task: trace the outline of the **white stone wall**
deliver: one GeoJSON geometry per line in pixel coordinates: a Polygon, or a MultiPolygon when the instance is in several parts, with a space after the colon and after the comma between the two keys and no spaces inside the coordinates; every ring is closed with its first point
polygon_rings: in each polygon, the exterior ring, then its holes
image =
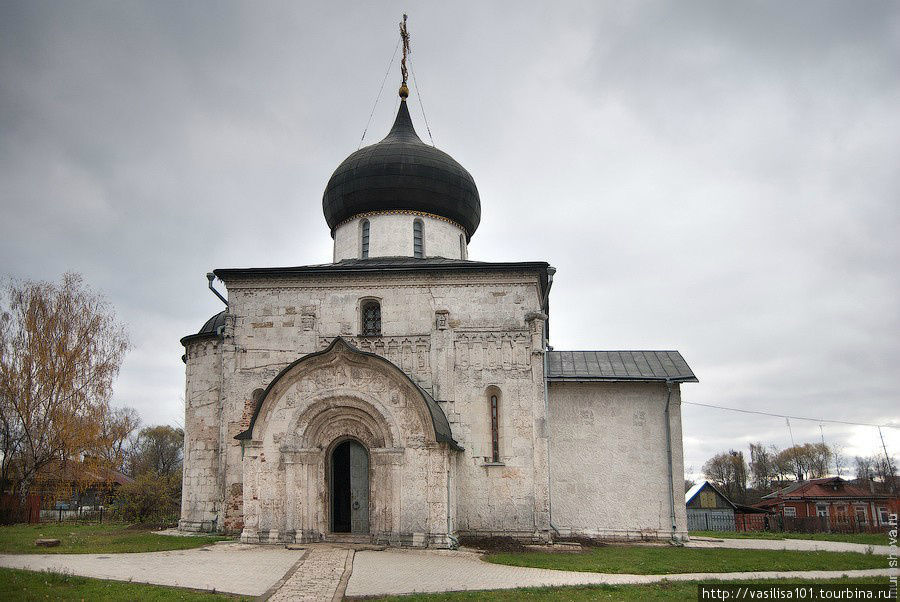
{"type": "Polygon", "coordinates": [[[465,231],[454,223],[438,217],[412,212],[391,212],[356,217],[337,227],[334,233],[334,262],[346,259],[356,259],[361,257],[361,221],[366,218],[370,224],[369,257],[413,256],[413,223],[417,218],[423,222],[424,247],[424,257],[440,257],[452,259],[467,259],[467,255],[465,231]]]}
{"type": "Polygon", "coordinates": [[[181,529],[193,531],[216,531],[221,507],[220,456],[219,435],[220,423],[222,360],[221,347],[217,338],[208,338],[189,343],[186,352],[185,430],[181,517],[179,525],[181,529]]]}
{"type": "MultiPolygon", "coordinates": [[[[246,428],[248,402],[256,388],[265,388],[282,368],[306,354],[321,350],[337,335],[393,361],[439,401],[464,452],[454,452],[447,469],[452,475],[451,497],[458,500],[450,515],[460,531],[505,529],[529,535],[546,529],[546,440],[538,427],[543,423],[543,395],[540,337],[541,320],[526,321],[526,316],[539,310],[538,275],[512,272],[505,274],[461,274],[321,277],[229,281],[228,286],[233,336],[224,340],[223,422],[226,426],[223,479],[226,531],[242,529],[239,519],[243,476],[241,447],[232,437],[246,428]],[[485,467],[484,456],[490,456],[485,390],[490,385],[501,389],[503,402],[501,434],[505,466],[485,467]],[[359,301],[372,297],[381,301],[383,337],[360,339],[359,301]]],[[[429,495],[446,499],[445,485],[429,495]]]]}
{"type": "MultiPolygon", "coordinates": [[[[187,356],[185,483],[182,528],[209,528],[286,539],[289,512],[297,512],[297,506],[269,492],[325,489],[323,473],[297,467],[315,465],[315,453],[303,448],[285,451],[274,437],[242,445],[233,437],[249,427],[254,391],[266,388],[284,367],[306,355],[324,349],[339,335],[363,350],[387,358],[435,398],[449,420],[453,435],[465,451],[415,444],[372,452],[388,482],[405,484],[392,490],[402,510],[385,537],[403,536],[401,544],[425,544],[450,528],[458,534],[502,533],[540,540],[550,534],[550,492],[552,488],[552,520],[561,532],[600,536],[668,538],[669,512],[663,413],[666,394],[665,385],[644,383],[550,384],[550,419],[545,414],[541,334],[544,326],[537,274],[511,270],[506,273],[429,273],[227,279],[229,307],[223,339],[189,344],[187,356]],[[360,337],[360,301],[375,298],[381,303],[383,337],[360,337]],[[500,402],[500,463],[491,462],[489,395],[498,391],[500,402]],[[260,470],[264,461],[295,466],[282,471],[260,470]],[[272,500],[244,515],[246,500],[272,500]],[[548,476],[548,436],[552,438],[552,478],[548,476]],[[421,483],[421,490],[410,489],[409,483],[421,483]]],[[[677,388],[671,402],[675,493],[682,489],[680,404],[677,388]]],[[[678,533],[684,534],[686,522],[683,504],[678,504],[678,533]]],[[[382,525],[395,512],[382,500],[382,525]]]]}
{"type": "MultiPolygon", "coordinates": [[[[667,391],[663,383],[571,383],[553,382],[549,391],[549,428],[551,436],[551,495],[553,524],[561,533],[631,539],[642,538],[669,539],[671,535],[670,507],[664,413],[667,391]]],[[[675,385],[670,406],[673,461],[673,483],[676,506],[677,537],[685,537],[687,528],[683,491],[683,463],[679,388],[675,385]]]]}

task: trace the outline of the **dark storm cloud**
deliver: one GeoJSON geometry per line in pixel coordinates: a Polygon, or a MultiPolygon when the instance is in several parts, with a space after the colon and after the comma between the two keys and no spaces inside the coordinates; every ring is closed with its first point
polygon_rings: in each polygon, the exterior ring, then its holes
{"type": "MultiPolygon", "coordinates": [[[[485,260],[547,259],[560,269],[553,291],[553,344],[558,348],[680,348],[702,383],[683,387],[685,400],[865,422],[896,421],[898,335],[900,143],[900,11],[892,3],[606,3],[417,4],[410,8],[415,76],[413,118],[425,138],[419,92],[437,145],[459,159],[474,175],[482,194],[483,220],[470,254],[485,260]]],[[[394,46],[402,4],[264,3],[4,3],[0,9],[0,255],[4,274],[53,279],[66,269],[81,271],[113,301],[131,328],[136,348],[128,358],[116,390],[119,401],[137,406],[147,422],[180,420],[183,372],[177,338],[196,329],[220,305],[205,289],[204,273],[215,267],[316,263],[330,260],[330,239],[321,214],[321,192],[333,168],[357,146],[394,46]]],[[[784,420],[684,407],[686,465],[698,471],[709,454],[753,440],[790,444],[784,420]]],[[[854,453],[876,452],[872,430],[828,425],[823,435],[854,453]]],[[[393,117],[397,74],[392,72],[365,141],[380,139],[393,117]]],[[[822,434],[815,423],[791,423],[796,441],[817,440],[822,434]]],[[[888,429],[888,444],[900,448],[897,431],[888,429]]]]}

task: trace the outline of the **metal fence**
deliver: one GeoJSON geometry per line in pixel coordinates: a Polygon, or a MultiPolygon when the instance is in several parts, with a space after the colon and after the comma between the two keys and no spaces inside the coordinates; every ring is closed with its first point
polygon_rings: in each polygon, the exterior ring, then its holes
{"type": "Polygon", "coordinates": [[[101,523],[105,520],[108,520],[109,510],[103,506],[97,506],[93,507],[79,507],[68,509],[63,508],[49,509],[42,509],[40,512],[40,522],[97,522],[101,523]]]}
{"type": "Polygon", "coordinates": [[[691,511],[689,510],[687,514],[689,531],[735,531],[735,521],[734,514],[730,512],[712,511],[691,511]]]}
{"type": "Polygon", "coordinates": [[[765,531],[777,533],[785,532],[808,533],[881,533],[885,527],[869,522],[859,521],[850,516],[828,517],[786,517],[778,514],[736,513],[732,516],[722,512],[692,512],[688,511],[688,531],[765,531]]]}

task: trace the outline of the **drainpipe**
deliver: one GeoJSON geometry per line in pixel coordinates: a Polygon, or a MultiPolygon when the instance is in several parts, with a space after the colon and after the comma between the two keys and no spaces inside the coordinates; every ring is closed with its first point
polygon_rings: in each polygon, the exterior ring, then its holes
{"type": "Polygon", "coordinates": [[[228,300],[213,287],[213,282],[215,279],[215,274],[211,272],[206,274],[208,282],[208,288],[228,307],[228,300]]]}
{"type": "Polygon", "coordinates": [[[542,299],[541,308],[547,317],[545,321],[543,336],[543,364],[545,419],[545,430],[547,450],[548,504],[548,523],[557,536],[561,536],[559,530],[554,524],[552,518],[552,487],[551,464],[551,447],[549,417],[549,382],[548,378],[549,358],[548,352],[553,349],[549,344],[549,313],[548,300],[553,281],[553,277],[556,272],[555,267],[549,266],[547,270],[548,278],[547,289],[542,299]]]}
{"type": "Polygon", "coordinates": [[[666,403],[664,413],[666,442],[668,485],[670,504],[671,532],[671,542],[679,545],[680,543],[676,536],[677,525],[676,522],[675,497],[673,478],[673,466],[670,415],[670,405],[673,383],[669,378],[665,381],[667,392],[666,403]]]}

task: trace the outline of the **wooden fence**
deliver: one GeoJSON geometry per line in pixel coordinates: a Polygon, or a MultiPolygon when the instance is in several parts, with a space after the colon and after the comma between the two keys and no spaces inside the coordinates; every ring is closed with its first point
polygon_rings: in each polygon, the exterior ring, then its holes
{"type": "Polygon", "coordinates": [[[11,494],[0,494],[0,524],[6,525],[20,523],[29,523],[31,524],[40,522],[40,512],[41,500],[39,495],[28,495],[23,499],[19,496],[11,494]]]}

